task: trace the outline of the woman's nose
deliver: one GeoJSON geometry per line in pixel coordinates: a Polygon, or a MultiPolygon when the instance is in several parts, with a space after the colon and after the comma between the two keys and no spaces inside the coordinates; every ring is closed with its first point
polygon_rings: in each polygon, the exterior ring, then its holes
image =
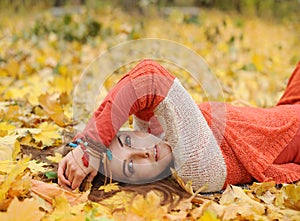
{"type": "Polygon", "coordinates": [[[150,156],[150,150],[148,149],[136,149],[132,151],[132,156],[134,157],[149,158],[150,156]]]}

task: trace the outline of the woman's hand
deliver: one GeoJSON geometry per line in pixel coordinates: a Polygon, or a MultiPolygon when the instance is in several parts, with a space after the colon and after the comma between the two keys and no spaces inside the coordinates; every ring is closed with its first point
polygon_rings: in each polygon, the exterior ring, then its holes
{"type": "Polygon", "coordinates": [[[83,152],[82,150],[79,146],[73,150],[66,155],[59,164],[58,167],[58,184],[65,188],[70,189],[75,189],[79,187],[86,176],[87,177],[87,181],[90,183],[97,174],[100,162],[100,159],[90,159],[94,157],[90,157],[89,161],[89,166],[87,167],[84,166],[82,160],[83,152]]]}

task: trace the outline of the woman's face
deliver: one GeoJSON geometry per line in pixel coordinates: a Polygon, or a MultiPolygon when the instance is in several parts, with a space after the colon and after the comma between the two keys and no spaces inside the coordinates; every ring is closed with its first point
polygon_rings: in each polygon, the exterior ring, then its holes
{"type": "Polygon", "coordinates": [[[165,142],[158,138],[148,133],[141,132],[135,131],[123,131],[118,133],[116,137],[112,141],[109,147],[112,153],[112,159],[110,162],[110,168],[113,175],[113,179],[120,182],[133,183],[142,183],[154,181],[157,176],[161,174],[170,164],[173,158],[171,149],[169,145],[165,142]]]}

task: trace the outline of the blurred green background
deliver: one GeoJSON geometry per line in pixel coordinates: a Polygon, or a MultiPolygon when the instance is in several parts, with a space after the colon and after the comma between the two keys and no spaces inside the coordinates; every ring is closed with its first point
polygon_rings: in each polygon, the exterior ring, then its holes
{"type": "Polygon", "coordinates": [[[284,19],[294,19],[299,21],[299,14],[300,0],[110,0],[51,0],[47,1],[43,0],[0,0],[1,11],[17,12],[38,9],[43,9],[51,7],[82,5],[92,8],[102,7],[105,5],[110,5],[123,8],[124,10],[132,12],[134,11],[145,12],[149,6],[164,7],[176,6],[185,7],[189,7],[193,6],[197,7],[214,8],[227,11],[235,11],[242,14],[255,15],[266,18],[274,18],[279,20],[284,19]]]}

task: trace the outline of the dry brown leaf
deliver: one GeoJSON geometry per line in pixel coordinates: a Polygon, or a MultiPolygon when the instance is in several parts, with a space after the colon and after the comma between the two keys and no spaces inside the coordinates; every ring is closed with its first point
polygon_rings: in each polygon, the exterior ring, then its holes
{"type": "Polygon", "coordinates": [[[42,198],[51,203],[52,203],[55,196],[58,196],[64,194],[64,195],[70,204],[70,205],[74,205],[82,203],[87,201],[87,197],[89,193],[88,191],[83,193],[78,193],[69,191],[64,189],[60,187],[56,184],[47,183],[40,181],[31,179],[32,186],[31,187],[31,191],[38,195],[42,198]]]}

